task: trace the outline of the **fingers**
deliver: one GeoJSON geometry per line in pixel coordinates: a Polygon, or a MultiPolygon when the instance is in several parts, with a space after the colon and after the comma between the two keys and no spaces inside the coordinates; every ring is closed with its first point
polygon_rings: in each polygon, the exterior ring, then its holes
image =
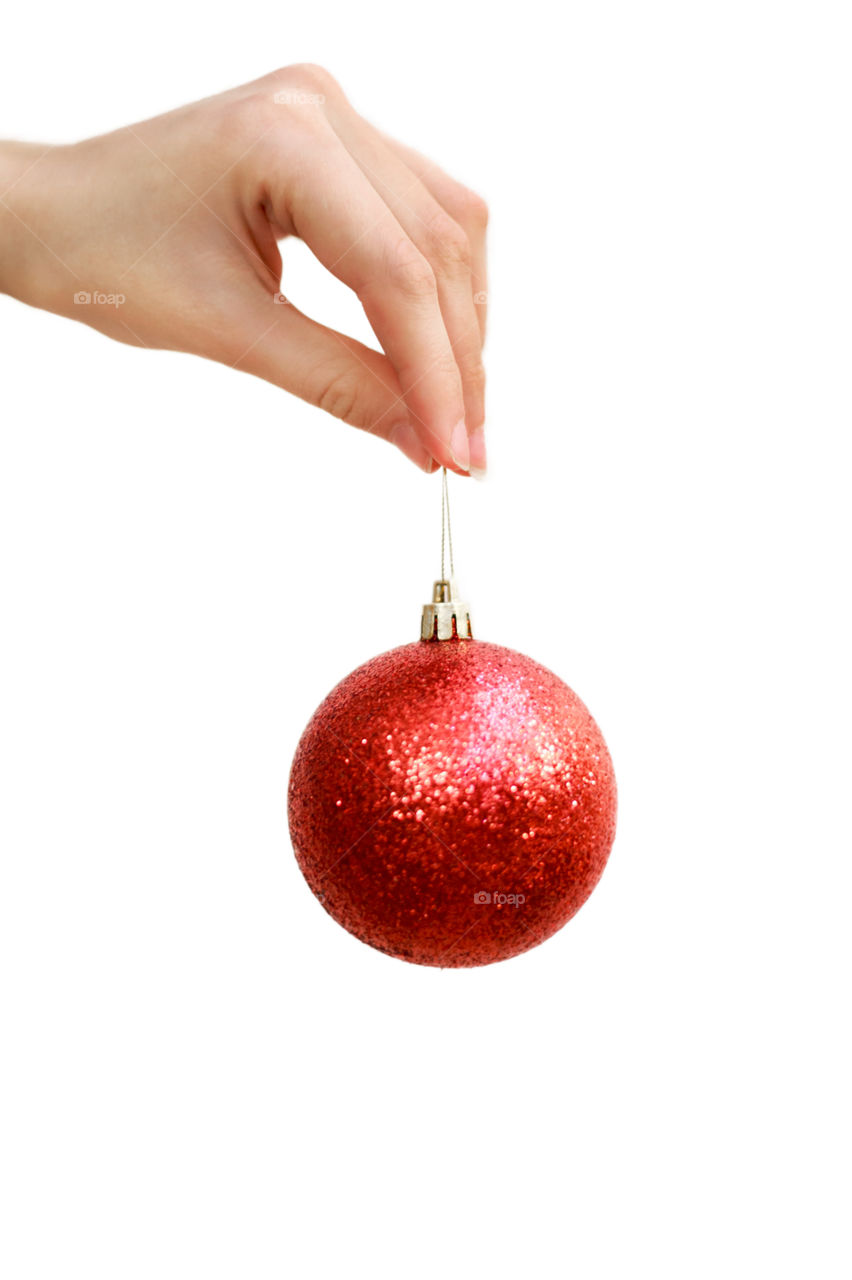
{"type": "Polygon", "coordinates": [[[291,304],[276,306],[265,293],[257,308],[239,328],[247,337],[245,350],[233,361],[233,366],[267,380],[348,423],[389,441],[420,468],[430,474],[438,465],[410,419],[393,365],[386,356],[309,318],[291,304]]]}
{"type": "MultiPolygon", "coordinates": [[[[382,133],[382,137],[389,149],[397,155],[419,179],[453,220],[466,234],[470,248],[470,280],[473,300],[479,325],[481,345],[485,340],[488,294],[486,236],[488,212],[485,202],[474,192],[452,179],[433,162],[413,149],[382,133]]],[[[474,427],[469,435],[469,449],[472,474],[484,474],[486,466],[486,449],[483,429],[474,427]]]]}
{"type": "Polygon", "coordinates": [[[470,247],[471,284],[483,341],[485,336],[488,294],[486,236],[488,210],[484,201],[477,194],[451,178],[436,164],[413,149],[382,133],[381,137],[390,149],[398,155],[466,234],[470,247]]]}
{"type": "MultiPolygon", "coordinates": [[[[275,218],[283,226],[289,222],[326,268],[356,292],[372,327],[393,368],[410,421],[420,445],[441,464],[465,472],[470,464],[464,417],[465,404],[461,377],[441,310],[436,273],[344,147],[321,111],[304,115],[301,126],[311,132],[308,146],[303,135],[293,149],[293,131],[277,142],[279,179],[269,183],[275,218]]],[[[377,417],[372,428],[382,433],[387,423],[377,417]]]]}
{"type": "Polygon", "coordinates": [[[336,132],[378,194],[383,199],[412,242],[429,262],[435,274],[440,308],[462,380],[465,406],[465,421],[469,435],[482,431],[485,417],[484,398],[485,379],[481,356],[481,331],[472,286],[472,249],[467,234],[394,150],[344,102],[334,101],[328,115],[336,132]]]}

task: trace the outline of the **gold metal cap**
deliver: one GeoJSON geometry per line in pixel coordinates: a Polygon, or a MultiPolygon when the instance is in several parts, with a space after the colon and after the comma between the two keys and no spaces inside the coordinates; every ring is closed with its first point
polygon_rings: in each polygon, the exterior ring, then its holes
{"type": "Polygon", "coordinates": [[[469,608],[467,604],[459,599],[455,578],[435,580],[432,601],[423,606],[421,624],[421,639],[428,641],[436,640],[473,639],[469,608]]]}

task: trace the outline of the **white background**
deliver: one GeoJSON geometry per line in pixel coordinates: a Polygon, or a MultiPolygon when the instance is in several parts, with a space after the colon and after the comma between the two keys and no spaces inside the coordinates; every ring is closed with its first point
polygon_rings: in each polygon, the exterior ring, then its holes
{"type": "MultiPolygon", "coordinates": [[[[3,370],[0,439],[0,1160],[3,1215],[0,1268],[8,1279],[215,1277],[673,1277],[849,1276],[848,942],[848,447],[850,416],[850,44],[843,4],[476,4],[205,7],[153,1],[132,12],[106,3],[15,10],[0,50],[0,128],[7,136],[59,142],[114,128],[302,60],[327,65],[360,111],[479,190],[491,204],[490,479],[452,483],[458,568],[481,637],[519,648],[556,670],[588,703],[608,738],[621,788],[619,836],[603,882],[576,919],[546,945],[507,963],[471,971],[418,969],[369,950],[333,924],[302,882],[288,840],[284,795],[290,759],[306,719],[335,682],[370,655],[417,637],[420,605],[437,573],[440,487],[391,450],[250,377],[193,358],[124,348],[81,326],[0,298],[3,370]]],[[[367,336],[355,302],[295,245],[285,245],[285,291],[319,319],[367,336]]]]}

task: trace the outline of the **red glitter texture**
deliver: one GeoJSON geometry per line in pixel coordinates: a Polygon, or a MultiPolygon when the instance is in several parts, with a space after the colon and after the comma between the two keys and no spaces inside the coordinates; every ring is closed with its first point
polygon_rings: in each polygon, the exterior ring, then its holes
{"type": "Polygon", "coordinates": [[[296,751],[289,782],[289,823],[296,856],[311,889],[334,919],[358,938],[385,953],[414,963],[445,967],[477,966],[516,956],[558,931],[584,903],[602,874],[615,835],[616,787],[611,759],[600,731],[581,699],[552,672],[516,651],[478,640],[415,641],[374,658],[340,682],[312,716],[296,751]]]}

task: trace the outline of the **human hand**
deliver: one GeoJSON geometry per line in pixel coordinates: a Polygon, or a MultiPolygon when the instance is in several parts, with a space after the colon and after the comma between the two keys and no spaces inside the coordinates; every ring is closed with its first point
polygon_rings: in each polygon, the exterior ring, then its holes
{"type": "Polygon", "coordinates": [[[374,128],[356,113],[331,75],[316,66],[294,66],[215,97],[72,146],[0,144],[0,289],[32,304],[81,321],[125,343],[199,354],[259,376],[362,429],[388,440],[427,472],[443,465],[460,472],[485,472],[483,342],[486,294],[484,202],[423,157],[374,128]],[[301,237],[324,266],[356,292],[382,350],[377,351],[306,316],[280,294],[282,263],[277,242],[289,235],[301,237]]]}

